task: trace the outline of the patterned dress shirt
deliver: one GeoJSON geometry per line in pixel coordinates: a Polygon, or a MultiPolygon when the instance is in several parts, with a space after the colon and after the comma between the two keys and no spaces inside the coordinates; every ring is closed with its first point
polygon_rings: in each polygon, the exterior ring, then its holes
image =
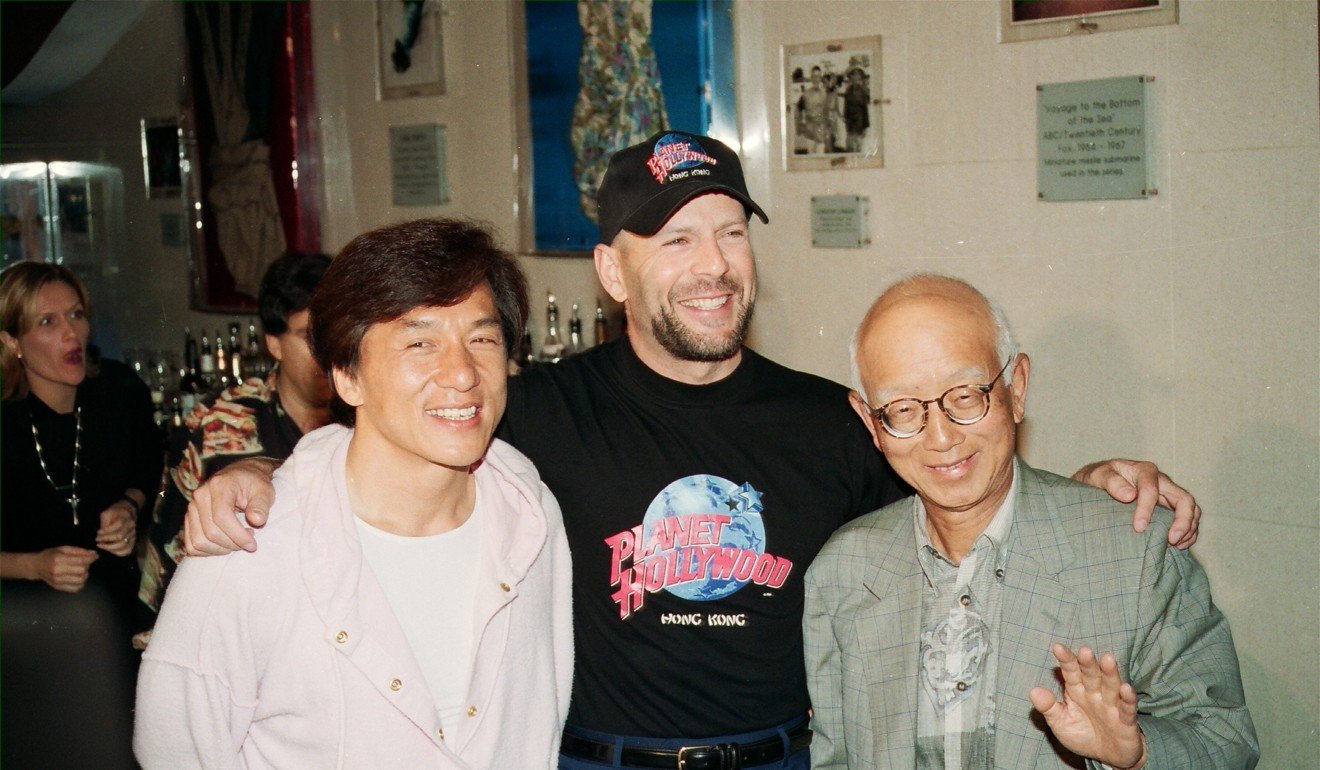
{"type": "Polygon", "coordinates": [[[1017,471],[1014,467],[1014,486],[984,532],[976,539],[967,555],[956,565],[939,551],[929,538],[927,513],[919,497],[914,497],[914,523],[918,545],[918,561],[926,579],[923,588],[921,617],[916,766],[919,770],[968,770],[994,767],[994,738],[1002,583],[1007,566],[1017,471]]]}
{"type": "Polygon", "coordinates": [[[195,490],[210,476],[222,468],[240,459],[252,457],[288,458],[303,433],[282,407],[275,385],[278,372],[277,367],[265,380],[249,379],[199,403],[186,417],[184,427],[171,441],[168,465],[151,529],[150,549],[144,559],[139,599],[153,610],[158,610],[167,584],[184,555],[180,535],[185,512],[195,490]]]}

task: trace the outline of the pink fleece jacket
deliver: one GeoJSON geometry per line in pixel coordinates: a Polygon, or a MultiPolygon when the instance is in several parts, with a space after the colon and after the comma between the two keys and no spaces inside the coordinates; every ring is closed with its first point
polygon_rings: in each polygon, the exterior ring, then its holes
{"type": "Polygon", "coordinates": [[[276,498],[256,553],[186,559],[172,582],[138,679],[134,749],[144,768],[550,768],[556,766],[559,737],[567,712],[573,663],[570,594],[570,562],[559,507],[527,457],[496,439],[475,475],[487,514],[487,552],[476,595],[475,656],[466,718],[442,732],[433,701],[404,634],[376,578],[364,560],[348,502],[344,469],[350,429],[331,425],[307,435],[275,477],[276,498]]]}

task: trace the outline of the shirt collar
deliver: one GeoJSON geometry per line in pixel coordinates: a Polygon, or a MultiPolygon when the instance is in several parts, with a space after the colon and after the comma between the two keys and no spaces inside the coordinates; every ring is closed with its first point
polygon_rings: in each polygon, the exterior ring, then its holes
{"type": "MultiPolygon", "coordinates": [[[[973,543],[972,551],[988,547],[993,555],[996,571],[1005,569],[1008,552],[1007,545],[1015,512],[1015,503],[1021,474],[1016,456],[1013,460],[1013,480],[1005,499],[985,529],[973,543]]],[[[952,567],[952,562],[935,547],[929,536],[927,512],[919,496],[913,495],[913,517],[917,546],[917,559],[928,580],[933,580],[938,560],[952,567]]]]}

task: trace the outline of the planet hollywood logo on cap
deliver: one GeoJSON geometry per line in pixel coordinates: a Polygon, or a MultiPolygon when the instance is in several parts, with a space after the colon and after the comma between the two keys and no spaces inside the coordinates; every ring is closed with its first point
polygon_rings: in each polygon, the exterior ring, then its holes
{"type": "Polygon", "coordinates": [[[686,178],[692,175],[708,175],[710,170],[697,170],[703,164],[718,165],[718,161],[706,152],[704,148],[689,136],[671,133],[663,136],[656,142],[651,157],[646,160],[647,168],[659,183],[686,178]],[[670,173],[688,170],[688,173],[670,173]]]}

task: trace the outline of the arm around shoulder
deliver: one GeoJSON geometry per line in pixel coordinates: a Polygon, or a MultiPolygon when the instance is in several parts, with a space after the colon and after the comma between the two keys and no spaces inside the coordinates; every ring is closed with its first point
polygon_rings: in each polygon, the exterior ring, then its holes
{"type": "Polygon", "coordinates": [[[1190,555],[1166,545],[1162,538],[1150,537],[1145,555],[1139,603],[1139,630],[1128,675],[1139,696],[1138,721],[1146,737],[1149,768],[1253,768],[1257,763],[1259,747],[1242,688],[1238,660],[1227,620],[1213,603],[1206,574],[1190,555]]]}

